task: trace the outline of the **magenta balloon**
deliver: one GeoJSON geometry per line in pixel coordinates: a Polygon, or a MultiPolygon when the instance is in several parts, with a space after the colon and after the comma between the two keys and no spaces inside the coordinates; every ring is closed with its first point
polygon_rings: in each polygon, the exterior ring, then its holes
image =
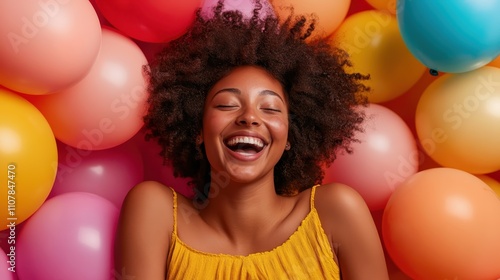
{"type": "Polygon", "coordinates": [[[96,151],[81,150],[58,142],[58,169],[54,185],[49,196],[50,197],[70,192],[87,192],[96,194],[107,199],[120,208],[126,195],[131,188],[140,182],[144,180],[144,175],[142,157],[140,151],[134,144],[127,142],[119,146],[108,149],[96,151]]]}
{"type": "Polygon", "coordinates": [[[415,138],[406,123],[393,111],[383,106],[376,104],[370,104],[365,110],[367,118],[363,126],[365,131],[356,135],[361,142],[352,144],[353,154],[339,155],[333,164],[326,170],[324,182],[338,182],[346,184],[357,190],[365,200],[371,211],[380,210],[384,208],[392,192],[407,178],[417,172],[419,161],[419,152],[417,148],[415,138]]]}
{"type": "Polygon", "coordinates": [[[160,182],[165,185],[173,188],[178,192],[190,198],[193,195],[192,188],[188,186],[189,178],[174,177],[172,166],[164,164],[163,158],[159,155],[161,148],[157,142],[153,139],[147,141],[144,139],[145,133],[142,129],[133,139],[134,142],[139,148],[143,157],[144,167],[144,176],[145,180],[151,180],[160,182]]]}
{"type": "Polygon", "coordinates": [[[41,280],[69,279],[74,280],[109,280],[113,274],[113,250],[114,238],[119,211],[111,202],[97,195],[83,192],[73,192],[54,197],[46,201],[36,213],[26,222],[18,237],[17,243],[17,272],[20,279],[41,280]]]}
{"type": "Polygon", "coordinates": [[[11,250],[9,249],[4,252],[0,247],[0,279],[5,280],[15,280],[16,278],[16,250],[11,250]]]}
{"type": "MultiPolygon", "coordinates": [[[[250,19],[253,15],[253,11],[255,8],[255,0],[225,0],[224,3],[224,11],[235,10],[241,12],[244,18],[250,19]]],[[[213,17],[213,9],[217,4],[220,0],[205,0],[205,1],[202,7],[202,16],[207,19],[213,17]]],[[[260,1],[262,6],[261,10],[260,19],[264,18],[268,16],[274,16],[274,11],[271,4],[266,0],[260,1]]]]}

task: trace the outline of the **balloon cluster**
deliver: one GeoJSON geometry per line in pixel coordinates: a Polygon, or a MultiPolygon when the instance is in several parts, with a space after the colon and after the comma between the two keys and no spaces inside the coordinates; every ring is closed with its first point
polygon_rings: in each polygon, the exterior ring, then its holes
{"type": "MultiPolygon", "coordinates": [[[[141,180],[158,180],[190,196],[187,180],[174,177],[170,167],[163,164],[158,144],[144,140],[142,117],[147,97],[143,66],[168,42],[182,35],[194,20],[195,11],[201,7],[201,15],[210,18],[217,0],[162,1],[102,0],[25,0],[20,2],[4,1],[0,3],[0,163],[5,175],[1,177],[0,217],[5,225],[0,232],[0,279],[84,279],[127,279],[126,271],[113,270],[113,238],[120,207],[127,192],[141,180]]],[[[348,184],[357,190],[366,201],[380,230],[392,279],[498,279],[500,274],[500,150],[497,141],[500,137],[500,57],[499,1],[365,0],[309,1],[287,0],[262,0],[264,15],[314,14],[318,21],[317,28],[332,45],[348,51],[352,65],[348,71],[371,75],[367,82],[369,106],[361,108],[367,117],[352,154],[340,154],[335,162],[325,169],[324,183],[334,181],[348,184]]],[[[253,0],[226,0],[225,9],[237,9],[246,17],[252,17],[253,0]]]]}

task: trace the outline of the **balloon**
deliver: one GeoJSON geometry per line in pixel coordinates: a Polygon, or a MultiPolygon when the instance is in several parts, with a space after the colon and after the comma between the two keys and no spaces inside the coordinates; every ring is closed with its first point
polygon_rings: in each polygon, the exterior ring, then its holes
{"type": "Polygon", "coordinates": [[[346,184],[358,191],[372,211],[380,210],[384,208],[393,191],[410,176],[417,172],[419,161],[419,155],[413,135],[402,119],[392,111],[380,105],[370,104],[364,111],[367,117],[363,126],[365,131],[356,135],[360,142],[351,145],[353,154],[340,154],[332,165],[326,170],[324,182],[337,182],[346,184]]]}
{"type": "Polygon", "coordinates": [[[101,31],[98,18],[92,6],[88,0],[48,0],[44,1],[32,0],[26,0],[21,2],[11,1],[0,1],[0,17],[3,21],[0,25],[0,84],[15,91],[30,94],[47,94],[63,89],[79,81],[88,73],[98,54],[101,42],[101,31]]]}
{"type": "Polygon", "coordinates": [[[353,65],[348,71],[362,73],[360,74],[370,75],[370,79],[363,83],[372,89],[368,95],[369,102],[378,103],[393,99],[409,90],[419,79],[425,71],[425,66],[420,63],[411,53],[407,48],[400,34],[396,18],[390,14],[381,11],[371,10],[356,13],[350,16],[342,23],[332,38],[331,44],[336,47],[343,49],[349,54],[349,58],[353,65]]]}
{"type": "Polygon", "coordinates": [[[5,280],[15,280],[16,278],[16,272],[15,274],[16,268],[15,251],[9,251],[11,250],[4,252],[0,247],[0,279],[5,280]]]}
{"type": "Polygon", "coordinates": [[[487,65],[492,66],[500,68],[500,56],[497,57],[487,65]]]}
{"type": "Polygon", "coordinates": [[[308,16],[313,15],[318,21],[315,26],[318,34],[323,37],[327,37],[335,31],[345,18],[350,7],[351,0],[337,0],[333,1],[327,0],[312,0],[308,1],[294,0],[270,0],[271,3],[277,16],[283,21],[291,14],[293,8],[294,15],[303,15],[308,16]]]}
{"type": "Polygon", "coordinates": [[[121,144],[132,138],[143,125],[142,117],[145,112],[145,105],[147,97],[146,84],[143,68],[147,61],[139,47],[130,39],[114,31],[104,28],[102,32],[102,45],[100,53],[88,75],[77,84],[63,91],[49,95],[27,97],[42,112],[49,122],[57,139],[66,144],[79,149],[90,150],[98,150],[107,149],[121,144]]]}
{"type": "Polygon", "coordinates": [[[114,238],[119,211],[111,202],[97,195],[83,192],[73,192],[60,195],[47,200],[37,212],[26,223],[18,237],[17,248],[17,272],[20,279],[41,280],[67,279],[78,280],[109,280],[113,274],[113,248],[114,238]]]}
{"type": "Polygon", "coordinates": [[[87,192],[96,194],[107,199],[120,209],[124,199],[129,190],[134,186],[144,180],[144,174],[142,158],[138,148],[132,143],[127,142],[118,146],[108,149],[96,151],[90,151],[77,149],[59,142],[58,144],[59,158],[58,170],[54,185],[49,197],[51,197],[69,192],[87,192]]]}
{"type": "Polygon", "coordinates": [[[496,180],[490,176],[486,175],[476,175],[476,176],[489,186],[496,194],[500,199],[500,182],[496,180]]]}
{"type": "MultiPolygon", "coordinates": [[[[0,214],[1,221],[11,221],[18,224],[24,221],[40,207],[47,197],[53,185],[56,174],[57,164],[57,152],[56,141],[47,120],[34,106],[20,96],[9,91],[0,89],[0,165],[4,173],[0,178],[0,183],[3,190],[0,194],[0,206],[2,210],[0,214]]],[[[0,230],[8,228],[5,222],[0,226],[0,230]]]]}
{"type": "MultiPolygon", "coordinates": [[[[253,15],[253,11],[256,7],[255,6],[255,0],[224,0],[224,6],[223,11],[227,11],[232,10],[241,12],[244,18],[251,19],[253,15]]],[[[206,19],[212,18],[214,13],[213,8],[217,6],[219,0],[205,0],[201,9],[201,15],[206,19]]],[[[260,17],[262,19],[268,16],[273,16],[274,12],[272,7],[267,0],[260,0],[262,6],[260,17]]]]}
{"type": "Polygon", "coordinates": [[[482,174],[496,171],[500,169],[500,149],[497,141],[500,137],[500,108],[500,68],[486,66],[469,72],[457,74],[446,74],[432,82],[422,95],[417,106],[415,118],[417,134],[420,142],[426,153],[442,166],[460,169],[471,173],[482,174]]]}
{"type": "Polygon", "coordinates": [[[396,0],[366,0],[372,7],[378,9],[378,10],[387,11],[391,13],[392,14],[396,14],[396,4],[397,6],[396,0]]]}
{"type": "Polygon", "coordinates": [[[500,23],[500,18],[497,14],[500,10],[500,1],[480,0],[476,1],[462,0],[446,1],[424,0],[415,1],[411,0],[399,0],[397,14],[402,36],[410,51],[426,66],[437,71],[456,73],[471,71],[485,65],[500,54],[500,31],[497,27],[500,23]]]}
{"type": "Polygon", "coordinates": [[[145,140],[146,130],[141,130],[134,136],[133,141],[140,150],[141,152],[144,164],[144,180],[150,180],[157,181],[169,187],[171,187],[183,195],[190,198],[194,195],[192,187],[188,185],[190,178],[175,177],[173,173],[173,169],[171,165],[167,163],[164,163],[164,159],[160,155],[161,147],[155,139],[145,140]]]}
{"type": "Polygon", "coordinates": [[[500,275],[500,201],[490,188],[479,179],[469,173],[460,170],[449,168],[435,168],[416,173],[394,191],[385,209],[382,222],[382,236],[388,252],[400,269],[413,279],[498,279],[500,275]]]}
{"type": "Polygon", "coordinates": [[[128,36],[142,41],[155,43],[166,42],[177,38],[184,34],[194,21],[196,10],[202,7],[202,0],[185,0],[181,1],[173,0],[162,0],[164,1],[150,0],[139,1],[131,0],[94,0],[102,13],[111,24],[128,36]]]}

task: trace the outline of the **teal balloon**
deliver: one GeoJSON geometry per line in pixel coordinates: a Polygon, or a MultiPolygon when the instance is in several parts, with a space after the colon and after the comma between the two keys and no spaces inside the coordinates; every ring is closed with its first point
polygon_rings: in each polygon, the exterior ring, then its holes
{"type": "Polygon", "coordinates": [[[500,54],[500,0],[397,0],[397,18],[403,40],[412,54],[421,62],[433,71],[457,73],[470,71],[481,67],[489,63],[500,54]]]}

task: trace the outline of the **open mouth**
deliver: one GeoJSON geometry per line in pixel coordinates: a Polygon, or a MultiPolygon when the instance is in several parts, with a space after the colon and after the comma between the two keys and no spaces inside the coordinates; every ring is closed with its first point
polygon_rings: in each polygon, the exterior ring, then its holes
{"type": "Polygon", "coordinates": [[[243,153],[248,154],[254,154],[258,153],[263,150],[266,144],[262,139],[254,137],[246,136],[238,136],[229,138],[225,141],[225,145],[231,150],[235,152],[243,153]]]}

